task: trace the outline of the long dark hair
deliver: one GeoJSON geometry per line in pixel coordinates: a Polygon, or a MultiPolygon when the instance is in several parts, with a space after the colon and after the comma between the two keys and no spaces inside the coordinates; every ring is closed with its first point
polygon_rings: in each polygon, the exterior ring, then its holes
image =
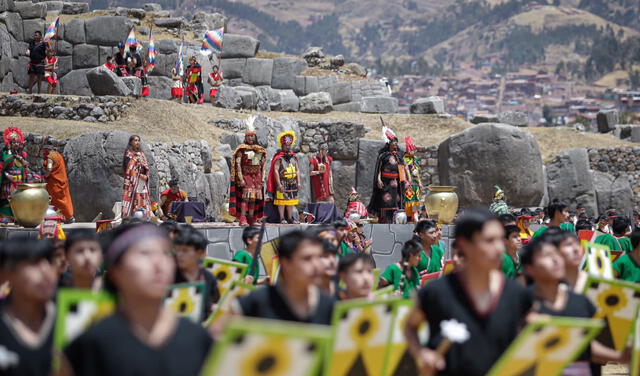
{"type": "Polygon", "coordinates": [[[128,141],[128,142],[126,150],[132,150],[132,141],[136,138],[138,138],[141,142],[141,137],[138,135],[134,135],[136,134],[132,135],[131,135],[128,141]]]}
{"type": "MultiPolygon", "coordinates": [[[[141,137],[137,135],[134,134],[129,137],[129,140],[123,156],[123,171],[126,173],[129,162],[129,157],[128,159],[127,153],[128,151],[133,150],[131,145],[134,139],[137,138],[141,141],[141,137]]],[[[139,151],[142,151],[142,148],[140,144],[140,148],[139,151]]]]}

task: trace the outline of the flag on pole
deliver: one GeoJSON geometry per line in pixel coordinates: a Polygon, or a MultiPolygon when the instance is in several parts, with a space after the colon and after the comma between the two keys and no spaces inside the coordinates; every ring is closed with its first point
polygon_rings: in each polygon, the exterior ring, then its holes
{"type": "Polygon", "coordinates": [[[177,59],[175,68],[177,77],[178,76],[183,76],[184,72],[183,58],[182,54],[183,48],[183,42],[181,42],[178,55],[178,59],[177,59]]]}
{"type": "Polygon", "coordinates": [[[57,29],[59,21],[59,17],[56,16],[52,23],[48,26],[43,39],[44,42],[55,41],[57,40],[57,29]]]}
{"type": "Polygon", "coordinates": [[[126,46],[127,50],[132,46],[138,47],[138,43],[135,36],[135,32],[134,31],[135,27],[132,27],[128,35],[127,39],[125,43],[125,48],[126,46]]]}
{"type": "Polygon", "coordinates": [[[154,39],[152,30],[151,29],[149,36],[148,57],[148,72],[151,72],[155,68],[157,52],[155,46],[155,41],[154,39]]]}
{"type": "Polygon", "coordinates": [[[224,32],[224,28],[219,28],[219,29],[207,31],[205,32],[202,45],[200,52],[202,55],[206,56],[210,55],[214,52],[219,55],[222,51],[224,32]]]}

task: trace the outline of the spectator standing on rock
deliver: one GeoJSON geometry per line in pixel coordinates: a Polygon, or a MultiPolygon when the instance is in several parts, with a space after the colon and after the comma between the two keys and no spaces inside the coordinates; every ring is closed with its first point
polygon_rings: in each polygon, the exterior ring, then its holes
{"type": "Polygon", "coordinates": [[[140,137],[136,135],[132,135],[129,140],[128,146],[125,152],[123,160],[124,180],[122,203],[122,219],[131,216],[138,210],[142,210],[145,217],[150,217],[151,213],[151,203],[149,189],[149,183],[150,171],[148,163],[141,146],[141,141],[140,137]]]}
{"type": "Polygon", "coordinates": [[[122,77],[128,75],[127,66],[127,59],[128,55],[125,51],[125,46],[123,42],[118,42],[118,51],[115,55],[115,63],[117,67],[115,72],[118,76],[122,77]]]}
{"type": "Polygon", "coordinates": [[[216,96],[220,86],[222,85],[223,80],[223,76],[219,69],[219,68],[216,64],[213,68],[213,72],[209,74],[208,82],[212,87],[210,90],[210,103],[214,106],[216,96]]]}
{"type": "Polygon", "coordinates": [[[54,55],[54,51],[52,46],[47,47],[47,55],[45,58],[45,71],[44,75],[48,85],[48,94],[54,94],[56,88],[58,84],[57,74],[58,66],[58,58],[54,55]]]}
{"type": "Polygon", "coordinates": [[[44,62],[46,55],[46,45],[42,40],[42,33],[39,31],[34,31],[33,40],[29,44],[28,50],[26,51],[25,56],[29,57],[30,61],[28,65],[29,82],[27,90],[28,93],[32,93],[32,89],[34,84],[34,80],[37,80],[38,92],[39,94],[41,91],[41,83],[44,78],[44,62]]]}
{"type": "Polygon", "coordinates": [[[43,147],[44,164],[46,187],[48,192],[51,197],[51,203],[56,210],[60,212],[69,224],[75,221],[72,201],[69,189],[69,184],[67,175],[65,162],[63,157],[49,141],[43,147]]]}

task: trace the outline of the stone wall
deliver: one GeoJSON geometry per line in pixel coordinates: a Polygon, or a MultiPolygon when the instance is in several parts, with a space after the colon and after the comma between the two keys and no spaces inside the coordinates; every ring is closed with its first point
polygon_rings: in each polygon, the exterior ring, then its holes
{"type": "MultiPolygon", "coordinates": [[[[613,190],[618,201],[628,198],[630,188],[632,196],[630,197],[635,208],[640,207],[640,147],[632,147],[628,148],[589,148],[588,151],[590,168],[594,171],[595,185],[609,184],[612,186],[609,191],[613,190]]],[[[610,202],[609,205],[616,207],[617,202],[610,202]]]]}
{"type": "Polygon", "coordinates": [[[23,116],[28,117],[51,118],[62,120],[80,120],[90,122],[107,122],[120,120],[121,116],[127,112],[131,104],[126,98],[105,96],[98,97],[61,96],[39,95],[0,95],[0,116],[23,116]]]}

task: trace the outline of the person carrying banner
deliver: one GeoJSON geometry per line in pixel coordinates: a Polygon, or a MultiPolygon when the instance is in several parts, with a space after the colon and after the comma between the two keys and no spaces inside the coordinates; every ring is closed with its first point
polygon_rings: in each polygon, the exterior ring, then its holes
{"type": "Polygon", "coordinates": [[[300,185],[300,181],[298,160],[296,154],[290,150],[296,142],[296,134],[292,131],[286,131],[278,135],[278,145],[280,148],[272,159],[271,166],[268,177],[267,190],[267,199],[272,200],[274,205],[278,208],[280,219],[282,224],[291,223],[298,224],[299,222],[293,218],[293,207],[298,204],[298,192],[300,185]]]}
{"type": "Polygon", "coordinates": [[[116,295],[117,308],[115,312],[92,326],[72,341],[65,349],[61,364],[61,375],[150,375],[199,375],[212,344],[212,339],[203,327],[187,318],[179,317],[163,303],[167,290],[174,280],[175,261],[171,252],[172,246],[165,231],[151,224],[130,224],[120,226],[108,233],[104,239],[106,275],[105,286],[108,291],[116,295]]]}
{"type": "Polygon", "coordinates": [[[409,183],[402,156],[398,152],[398,140],[394,132],[385,126],[383,126],[383,136],[386,141],[385,145],[379,152],[376,162],[374,173],[373,189],[371,198],[367,209],[370,214],[376,215],[379,219],[379,223],[392,223],[396,211],[400,210],[404,190],[409,183]]]}
{"type": "Polygon", "coordinates": [[[213,65],[213,71],[208,76],[208,82],[212,87],[210,90],[210,102],[213,106],[215,103],[215,99],[218,91],[223,82],[223,76],[220,70],[218,65],[213,65]]]}
{"type": "Polygon", "coordinates": [[[182,98],[184,94],[183,85],[183,77],[177,74],[175,66],[172,70],[172,77],[171,98],[176,99],[178,103],[182,103],[182,98]]]}
{"type": "Polygon", "coordinates": [[[51,198],[51,204],[64,218],[67,223],[71,223],[75,222],[73,205],[69,188],[69,183],[67,175],[66,166],[63,156],[49,140],[43,145],[43,159],[44,175],[47,191],[51,198]]]}
{"type": "Polygon", "coordinates": [[[330,325],[332,316],[335,299],[321,292],[315,283],[320,272],[319,259],[323,251],[322,245],[316,237],[302,231],[295,230],[281,237],[278,249],[281,277],[276,285],[265,286],[254,291],[248,295],[238,299],[238,303],[232,310],[237,314],[252,317],[324,325],[330,325]]]}
{"type": "Polygon", "coordinates": [[[48,86],[48,94],[54,94],[56,88],[58,84],[57,74],[58,66],[58,58],[54,55],[54,51],[52,45],[49,45],[46,50],[46,56],[44,60],[45,65],[44,70],[44,77],[47,82],[48,86]]]}
{"type": "Polygon", "coordinates": [[[46,56],[46,43],[43,42],[42,37],[42,31],[36,30],[33,35],[33,40],[29,42],[29,46],[24,55],[30,59],[27,70],[29,76],[29,80],[27,89],[27,93],[31,94],[34,83],[37,83],[38,90],[38,94],[40,94],[42,81],[44,78],[44,60],[46,56]]]}
{"type": "Polygon", "coordinates": [[[128,55],[125,51],[125,46],[123,42],[118,42],[117,46],[118,50],[114,57],[116,66],[117,67],[115,71],[116,74],[121,77],[128,76],[128,66],[127,59],[128,55]]]}
{"type": "Polygon", "coordinates": [[[238,219],[240,226],[254,225],[261,220],[263,216],[264,198],[263,192],[264,184],[264,177],[266,162],[266,150],[261,146],[257,144],[257,138],[253,124],[255,117],[252,116],[247,119],[246,124],[245,142],[238,146],[234,152],[232,159],[230,188],[229,207],[229,213],[238,219]]]}
{"type": "Polygon", "coordinates": [[[408,316],[404,332],[407,339],[408,349],[415,359],[422,375],[432,375],[438,372],[449,375],[485,375],[517,336],[531,309],[532,299],[530,292],[513,280],[507,279],[499,269],[504,249],[504,228],[494,215],[486,209],[469,209],[456,221],[455,234],[456,249],[464,256],[464,267],[460,270],[431,282],[419,291],[415,304],[408,316]],[[435,350],[443,339],[440,323],[452,319],[466,325],[470,335],[467,342],[454,344],[444,356],[435,350]],[[426,320],[430,334],[427,347],[423,347],[417,333],[426,320]]]}
{"type": "Polygon", "coordinates": [[[185,78],[187,79],[186,91],[188,103],[201,103],[199,99],[204,98],[204,94],[202,82],[202,67],[198,62],[195,56],[189,56],[189,64],[187,67],[185,78]]]}
{"type": "Polygon", "coordinates": [[[4,242],[0,255],[0,270],[1,282],[8,281],[10,288],[10,293],[0,306],[0,350],[2,357],[0,364],[0,374],[9,376],[16,375],[50,375],[52,370],[52,354],[55,317],[55,307],[53,300],[56,291],[57,275],[51,261],[53,250],[48,240],[35,240],[20,234],[4,242]]]}

